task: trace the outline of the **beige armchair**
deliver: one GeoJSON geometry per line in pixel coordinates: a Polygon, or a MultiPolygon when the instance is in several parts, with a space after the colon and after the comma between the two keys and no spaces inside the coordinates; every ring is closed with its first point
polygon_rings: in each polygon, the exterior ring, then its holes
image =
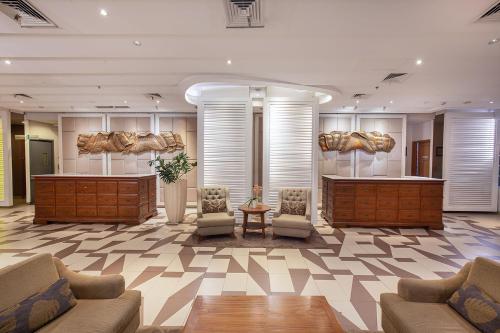
{"type": "Polygon", "coordinates": [[[202,237],[204,236],[224,234],[234,234],[235,222],[234,212],[231,207],[229,192],[228,187],[219,186],[197,188],[197,234],[202,237]]]}
{"type": "Polygon", "coordinates": [[[64,276],[69,282],[70,288],[77,300],[76,305],[59,317],[40,328],[35,332],[69,333],[93,332],[114,333],[134,333],[140,324],[140,315],[141,295],[140,291],[130,290],[125,290],[125,282],[123,277],[119,275],[92,276],[76,273],[67,269],[63,263],[57,258],[53,258],[50,254],[39,254],[19,263],[0,269],[0,309],[6,309],[26,299],[35,293],[47,288],[64,276]]]}
{"type": "Polygon", "coordinates": [[[310,188],[283,188],[279,190],[278,201],[276,212],[273,213],[272,225],[273,227],[273,238],[280,236],[285,236],[303,238],[308,238],[311,234],[312,230],[311,217],[311,192],[310,188]]]}
{"type": "Polygon", "coordinates": [[[382,311],[382,327],[386,333],[449,332],[480,332],[473,325],[446,303],[453,293],[466,282],[474,285],[480,288],[496,302],[500,302],[500,291],[498,283],[500,279],[500,263],[484,258],[477,257],[473,263],[468,263],[454,276],[439,280],[425,280],[405,278],[401,279],[398,284],[398,294],[386,293],[381,295],[380,303],[382,311]]]}

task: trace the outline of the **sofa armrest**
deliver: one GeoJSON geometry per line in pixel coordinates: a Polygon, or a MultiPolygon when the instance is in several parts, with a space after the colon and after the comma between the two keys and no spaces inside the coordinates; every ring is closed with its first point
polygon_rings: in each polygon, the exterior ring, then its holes
{"type": "Polygon", "coordinates": [[[198,218],[202,218],[203,216],[202,209],[202,205],[201,190],[199,187],[197,190],[197,216],[198,218]]]}
{"type": "Polygon", "coordinates": [[[411,278],[404,278],[399,280],[398,287],[398,295],[407,301],[413,302],[436,303],[445,303],[451,296],[466,280],[470,271],[471,263],[467,263],[457,274],[449,278],[438,280],[423,280],[411,278]]]}
{"type": "Polygon", "coordinates": [[[71,290],[77,299],[111,299],[119,297],[125,290],[125,281],[122,275],[90,276],[74,272],[68,269],[60,259],[54,257],[53,260],[60,277],[66,278],[69,282],[71,290]]]}

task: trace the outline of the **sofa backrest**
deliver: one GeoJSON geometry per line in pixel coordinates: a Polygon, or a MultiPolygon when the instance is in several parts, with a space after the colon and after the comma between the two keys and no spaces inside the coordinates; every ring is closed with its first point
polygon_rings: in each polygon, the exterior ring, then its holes
{"type": "Polygon", "coordinates": [[[478,257],[473,263],[468,277],[466,282],[473,284],[480,288],[497,302],[500,302],[500,263],[486,258],[478,257]]]}
{"type": "Polygon", "coordinates": [[[39,291],[48,287],[59,279],[59,276],[50,254],[39,254],[19,263],[0,269],[0,311],[18,303],[39,291]]]}

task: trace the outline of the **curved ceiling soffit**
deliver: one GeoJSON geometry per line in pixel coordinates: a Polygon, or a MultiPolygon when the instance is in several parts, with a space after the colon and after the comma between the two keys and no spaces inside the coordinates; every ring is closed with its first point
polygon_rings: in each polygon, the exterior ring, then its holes
{"type": "Polygon", "coordinates": [[[185,99],[188,103],[196,105],[202,89],[206,87],[219,87],[242,86],[268,87],[270,86],[293,89],[301,91],[309,91],[314,93],[319,99],[319,104],[323,104],[331,101],[334,96],[342,95],[341,91],[335,87],[331,86],[320,86],[302,85],[284,81],[274,80],[256,77],[247,76],[229,75],[226,74],[222,75],[201,75],[191,76],[186,78],[180,82],[179,87],[184,93],[185,99]]]}

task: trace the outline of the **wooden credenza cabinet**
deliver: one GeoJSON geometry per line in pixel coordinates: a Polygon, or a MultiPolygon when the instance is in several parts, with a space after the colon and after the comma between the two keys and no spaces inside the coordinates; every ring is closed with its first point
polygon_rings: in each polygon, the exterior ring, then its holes
{"type": "Polygon", "coordinates": [[[351,226],[372,227],[425,227],[433,229],[443,229],[442,217],[443,191],[444,180],[414,177],[394,179],[374,178],[346,178],[335,176],[322,176],[322,217],[330,224],[335,227],[347,227],[351,226]]]}
{"type": "Polygon", "coordinates": [[[156,200],[156,175],[110,176],[64,175],[34,175],[35,211],[34,224],[45,224],[49,222],[84,223],[112,223],[139,224],[151,217],[157,215],[156,200]]]}

